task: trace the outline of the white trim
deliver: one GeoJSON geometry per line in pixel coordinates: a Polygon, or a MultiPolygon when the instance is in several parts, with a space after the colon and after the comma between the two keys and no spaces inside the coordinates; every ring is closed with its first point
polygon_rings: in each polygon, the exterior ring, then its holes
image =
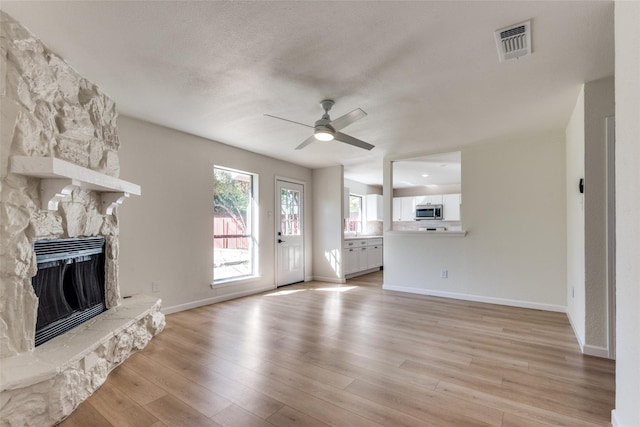
{"type": "Polygon", "coordinates": [[[219,289],[232,286],[239,286],[256,282],[263,278],[259,275],[251,275],[249,276],[245,276],[226,279],[216,282],[211,282],[210,284],[213,289],[219,289]]]}
{"type": "Polygon", "coordinates": [[[607,149],[606,154],[606,179],[607,185],[606,190],[607,196],[606,208],[607,264],[606,262],[607,286],[607,334],[608,358],[615,360],[616,338],[615,340],[616,318],[616,235],[615,202],[615,116],[610,116],[606,118],[606,145],[607,149]]]}
{"type": "Polygon", "coordinates": [[[623,427],[621,423],[617,420],[616,414],[616,410],[614,408],[611,412],[611,421],[612,427],[623,427]]]}
{"type": "Polygon", "coordinates": [[[379,267],[374,267],[369,269],[356,272],[345,276],[345,279],[350,279],[355,278],[359,276],[368,274],[379,271],[382,269],[379,267]]]}
{"type": "Polygon", "coordinates": [[[567,311],[567,316],[569,320],[569,322],[572,328],[574,335],[576,338],[581,351],[582,352],[584,353],[584,343],[581,336],[578,334],[576,326],[571,316],[569,311],[567,311]]]}
{"type": "Polygon", "coordinates": [[[279,180],[301,185],[305,186],[307,182],[305,181],[289,178],[277,175],[275,178],[276,181],[279,180]]]}
{"type": "Polygon", "coordinates": [[[326,282],[343,284],[347,282],[345,281],[347,280],[338,278],[332,277],[334,278],[328,277],[316,276],[312,276],[312,280],[315,281],[319,281],[326,282]]]}
{"type": "Polygon", "coordinates": [[[584,354],[597,357],[606,358],[610,358],[609,355],[609,351],[607,348],[598,346],[594,346],[587,344],[585,344],[582,350],[583,350],[583,354],[584,354]]]}
{"type": "Polygon", "coordinates": [[[598,357],[606,358],[610,358],[610,353],[608,349],[604,347],[589,345],[584,343],[581,336],[577,333],[577,329],[575,324],[569,312],[567,312],[567,316],[575,337],[576,337],[580,349],[583,354],[598,357]]]}
{"type": "Polygon", "coordinates": [[[418,288],[403,287],[384,284],[383,289],[388,290],[441,297],[487,303],[541,310],[566,313],[566,307],[564,306],[526,301],[482,296],[433,290],[418,288]]]}
{"type": "Polygon", "coordinates": [[[257,294],[276,289],[273,285],[228,294],[220,296],[199,300],[164,308],[161,310],[163,314],[170,314],[174,313],[217,303],[246,296],[257,294]]]}

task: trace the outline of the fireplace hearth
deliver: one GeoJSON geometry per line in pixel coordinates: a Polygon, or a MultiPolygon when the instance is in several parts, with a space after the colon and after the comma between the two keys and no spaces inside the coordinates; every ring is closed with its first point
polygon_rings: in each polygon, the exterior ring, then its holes
{"type": "Polygon", "coordinates": [[[37,241],[33,244],[39,272],[32,279],[33,288],[39,299],[35,339],[35,347],[75,327],[105,311],[105,238],[100,236],[95,237],[45,240],[37,241]]]}

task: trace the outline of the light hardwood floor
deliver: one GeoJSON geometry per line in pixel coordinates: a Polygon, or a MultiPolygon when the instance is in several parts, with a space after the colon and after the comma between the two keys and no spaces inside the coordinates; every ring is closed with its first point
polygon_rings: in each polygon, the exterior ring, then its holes
{"type": "Polygon", "coordinates": [[[382,272],[353,279],[343,286],[317,282],[280,288],[276,291],[168,315],[166,329],[146,347],[112,372],[104,385],[60,425],[67,426],[312,426],[607,426],[614,403],[614,362],[581,355],[565,314],[382,291],[382,272]]]}

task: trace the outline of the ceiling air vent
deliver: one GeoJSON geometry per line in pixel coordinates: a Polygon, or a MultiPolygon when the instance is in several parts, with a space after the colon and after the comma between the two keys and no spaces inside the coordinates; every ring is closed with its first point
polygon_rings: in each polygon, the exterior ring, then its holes
{"type": "Polygon", "coordinates": [[[524,22],[495,31],[495,35],[500,63],[501,62],[531,54],[531,21],[524,22]]]}

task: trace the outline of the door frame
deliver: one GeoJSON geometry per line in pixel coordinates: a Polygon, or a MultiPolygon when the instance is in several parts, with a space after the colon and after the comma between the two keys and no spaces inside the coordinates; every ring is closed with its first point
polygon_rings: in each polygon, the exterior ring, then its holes
{"type": "Polygon", "coordinates": [[[306,182],[304,181],[276,175],[274,179],[274,213],[273,217],[274,223],[273,246],[274,256],[274,285],[277,289],[279,281],[279,271],[278,267],[279,263],[278,238],[279,237],[277,233],[280,225],[280,217],[279,213],[280,205],[280,195],[277,190],[279,181],[300,185],[302,186],[302,196],[303,196],[301,205],[302,219],[302,226],[303,274],[303,281],[307,281],[306,270],[306,242],[307,224],[305,204],[306,202],[306,182]]]}
{"type": "Polygon", "coordinates": [[[607,259],[607,301],[608,323],[608,351],[610,359],[615,359],[616,351],[616,267],[616,242],[615,175],[615,116],[608,116],[606,120],[606,207],[607,259]]]}

